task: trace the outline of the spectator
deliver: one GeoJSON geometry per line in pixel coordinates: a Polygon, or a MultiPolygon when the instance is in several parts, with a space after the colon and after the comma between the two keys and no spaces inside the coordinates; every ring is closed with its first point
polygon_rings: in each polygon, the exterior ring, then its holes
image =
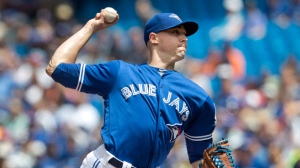
{"type": "Polygon", "coordinates": [[[216,42],[220,40],[223,41],[233,41],[240,37],[242,30],[244,26],[244,17],[242,14],[242,10],[244,6],[242,1],[240,0],[224,0],[223,3],[224,7],[226,11],[226,15],[221,23],[217,26],[212,28],[209,33],[210,33],[210,37],[213,42],[216,42]]]}
{"type": "Polygon", "coordinates": [[[246,3],[246,7],[245,26],[245,33],[248,38],[255,40],[259,40],[265,37],[267,29],[267,18],[265,14],[257,7],[257,2],[254,0],[247,0],[246,3]]]}

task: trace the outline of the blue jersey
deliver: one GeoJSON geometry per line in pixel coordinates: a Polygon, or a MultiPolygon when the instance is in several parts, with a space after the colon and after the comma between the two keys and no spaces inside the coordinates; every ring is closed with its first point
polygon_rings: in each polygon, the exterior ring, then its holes
{"type": "Polygon", "coordinates": [[[94,65],[78,64],[69,64],[63,63],[58,66],[52,74],[52,78],[66,87],[72,88],[82,92],[97,94],[103,97],[105,106],[104,123],[101,129],[101,135],[107,150],[121,160],[127,161],[136,167],[151,168],[158,166],[164,162],[176,139],[182,133],[185,137],[189,159],[191,163],[196,161],[202,158],[203,150],[209,146],[212,142],[212,133],[215,127],[216,122],[215,113],[215,106],[211,99],[203,89],[179,73],[174,70],[168,70],[152,67],[147,64],[138,65],[134,65],[121,61],[112,61],[107,63],[94,65]]]}

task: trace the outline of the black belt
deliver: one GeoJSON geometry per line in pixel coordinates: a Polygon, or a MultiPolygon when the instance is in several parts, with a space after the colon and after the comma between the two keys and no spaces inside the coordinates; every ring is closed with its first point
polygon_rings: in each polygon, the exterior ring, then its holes
{"type": "MultiPolygon", "coordinates": [[[[117,168],[122,168],[123,164],[124,163],[120,160],[114,157],[112,157],[108,162],[108,163],[117,168]]],[[[136,168],[133,166],[131,166],[131,168],[136,168]]]]}

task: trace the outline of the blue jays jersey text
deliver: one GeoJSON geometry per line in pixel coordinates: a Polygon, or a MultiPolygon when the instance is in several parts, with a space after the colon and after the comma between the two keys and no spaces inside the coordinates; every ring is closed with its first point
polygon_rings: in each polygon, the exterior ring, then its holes
{"type": "Polygon", "coordinates": [[[149,66],[148,64],[136,65],[129,64],[122,61],[112,61],[107,63],[94,65],[78,64],[60,64],[52,74],[52,78],[56,81],[67,87],[75,89],[82,92],[97,94],[103,97],[105,106],[104,122],[101,133],[106,149],[118,158],[131,163],[136,167],[150,168],[158,166],[164,161],[174,144],[177,137],[182,134],[185,136],[189,158],[191,163],[198,160],[202,157],[203,150],[209,146],[212,142],[212,133],[215,127],[216,122],[214,105],[210,97],[199,86],[177,72],[173,70],[165,70],[149,66]]]}

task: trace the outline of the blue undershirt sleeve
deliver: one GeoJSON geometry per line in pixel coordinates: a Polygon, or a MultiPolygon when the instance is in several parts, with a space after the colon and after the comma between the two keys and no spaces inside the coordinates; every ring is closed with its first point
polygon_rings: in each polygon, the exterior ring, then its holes
{"type": "Polygon", "coordinates": [[[184,134],[186,141],[187,150],[189,158],[190,163],[196,162],[202,158],[203,158],[203,153],[205,149],[209,147],[209,145],[211,145],[213,141],[212,136],[212,134],[215,128],[216,122],[216,113],[215,106],[213,102],[210,97],[207,97],[207,98],[200,109],[195,115],[195,116],[191,122],[190,120],[188,127],[184,130],[184,134]]]}

